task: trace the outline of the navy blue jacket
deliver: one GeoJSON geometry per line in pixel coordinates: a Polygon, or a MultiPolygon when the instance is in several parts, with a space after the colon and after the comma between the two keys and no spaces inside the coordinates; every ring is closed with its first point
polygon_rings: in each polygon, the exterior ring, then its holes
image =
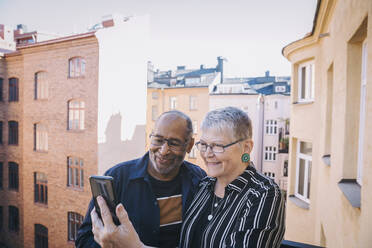
{"type": "MultiPolygon", "coordinates": [[[[108,170],[105,174],[114,178],[114,187],[117,199],[123,204],[134,227],[143,243],[149,246],[159,246],[160,210],[155,196],[152,191],[147,170],[149,156],[147,152],[142,158],[126,162],[121,163],[108,170]]],[[[206,174],[201,168],[186,161],[184,161],[180,169],[182,184],[182,208],[183,216],[190,205],[197,190],[199,182],[206,174]]],[[[100,247],[94,240],[92,230],[90,213],[94,206],[93,201],[91,201],[83,223],[79,229],[77,239],[75,243],[77,248],[88,247],[100,247]]]]}

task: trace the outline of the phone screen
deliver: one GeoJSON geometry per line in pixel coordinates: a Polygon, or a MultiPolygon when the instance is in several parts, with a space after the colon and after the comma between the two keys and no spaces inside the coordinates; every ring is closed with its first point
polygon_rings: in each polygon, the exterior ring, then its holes
{"type": "Polygon", "coordinates": [[[97,201],[96,198],[101,195],[105,200],[108,207],[109,208],[115,224],[120,224],[115,213],[115,209],[117,204],[115,193],[113,186],[113,178],[109,176],[91,176],[89,178],[96,211],[100,218],[101,218],[101,212],[97,201]]]}

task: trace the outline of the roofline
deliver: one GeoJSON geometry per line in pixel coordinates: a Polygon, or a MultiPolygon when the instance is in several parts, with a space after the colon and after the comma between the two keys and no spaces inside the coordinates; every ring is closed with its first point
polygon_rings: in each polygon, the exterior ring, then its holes
{"type": "Polygon", "coordinates": [[[282,54],[285,58],[286,57],[284,52],[285,52],[284,50],[291,45],[314,35],[315,30],[318,20],[318,18],[320,7],[322,0],[317,0],[317,5],[313,21],[313,26],[311,32],[305,35],[304,37],[294,41],[288,44],[284,47],[282,49],[282,54]]]}
{"type": "Polygon", "coordinates": [[[72,35],[54,39],[38,42],[31,44],[18,45],[16,50],[20,49],[24,49],[28,48],[42,46],[57,43],[68,41],[72,40],[85,38],[94,36],[96,32],[97,31],[93,31],[89,32],[80,34],[72,35]]]}

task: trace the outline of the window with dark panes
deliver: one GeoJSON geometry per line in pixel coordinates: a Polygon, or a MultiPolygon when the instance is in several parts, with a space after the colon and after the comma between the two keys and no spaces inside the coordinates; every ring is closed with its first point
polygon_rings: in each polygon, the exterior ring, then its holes
{"type": "Polygon", "coordinates": [[[0,189],[4,188],[3,187],[3,162],[0,162],[0,189]]]}
{"type": "Polygon", "coordinates": [[[35,248],[48,248],[48,228],[40,224],[35,224],[35,248]]]}
{"type": "Polygon", "coordinates": [[[35,172],[34,175],[34,195],[34,201],[39,203],[46,204],[48,203],[48,194],[47,177],[45,173],[35,172]]]}
{"type": "Polygon", "coordinates": [[[9,81],[9,102],[16,101],[20,100],[19,99],[19,92],[18,79],[16,78],[10,78],[9,81]]]}
{"type": "Polygon", "coordinates": [[[8,124],[9,133],[8,142],[9,145],[18,145],[18,122],[14,121],[9,121],[8,124]]]}
{"type": "Polygon", "coordinates": [[[68,240],[72,241],[76,240],[77,236],[78,229],[82,223],[83,221],[83,216],[77,213],[73,212],[68,212],[68,240]]]}
{"type": "Polygon", "coordinates": [[[0,78],[0,101],[3,101],[3,78],[0,78]]]}
{"type": "Polygon", "coordinates": [[[3,144],[3,123],[4,122],[0,121],[0,144],[3,144]]]}
{"type": "Polygon", "coordinates": [[[67,185],[70,187],[74,187],[83,188],[84,184],[84,163],[83,159],[75,157],[68,157],[67,162],[67,176],[68,174],[67,181],[67,185]]]}
{"type": "Polygon", "coordinates": [[[18,190],[19,183],[18,168],[18,164],[13,162],[9,162],[8,165],[8,169],[9,175],[8,179],[9,185],[8,183],[9,189],[13,189],[18,190]]]}
{"type": "Polygon", "coordinates": [[[9,206],[8,211],[8,225],[9,231],[19,232],[19,211],[17,207],[13,206],[9,206]]]}

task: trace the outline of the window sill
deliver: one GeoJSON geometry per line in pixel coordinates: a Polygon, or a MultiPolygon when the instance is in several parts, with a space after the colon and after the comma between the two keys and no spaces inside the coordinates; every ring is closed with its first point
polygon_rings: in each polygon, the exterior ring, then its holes
{"type": "Polygon", "coordinates": [[[323,155],[322,158],[323,162],[328,166],[331,166],[331,155],[329,154],[325,154],[327,155],[323,155]]]}
{"type": "Polygon", "coordinates": [[[309,208],[310,204],[300,199],[294,195],[290,195],[289,198],[289,200],[295,204],[297,206],[304,209],[308,210],[310,207],[309,208]]]}
{"type": "Polygon", "coordinates": [[[68,189],[81,192],[84,192],[84,189],[79,187],[67,186],[68,189]]]}
{"type": "Polygon", "coordinates": [[[68,132],[75,133],[82,133],[86,130],[84,129],[67,129],[68,132]]]}
{"type": "Polygon", "coordinates": [[[303,105],[310,104],[314,103],[314,100],[307,100],[305,101],[297,101],[292,103],[292,104],[297,105],[303,105]]]}
{"type": "Polygon", "coordinates": [[[43,154],[47,154],[48,152],[49,151],[41,150],[34,150],[34,152],[43,154]]]}
{"type": "Polygon", "coordinates": [[[48,208],[48,205],[43,203],[38,202],[34,202],[35,205],[40,207],[47,208],[48,208]]]}
{"type": "Polygon", "coordinates": [[[69,76],[66,78],[71,79],[84,79],[85,77],[85,75],[81,75],[83,76],[69,76]]]}
{"type": "Polygon", "coordinates": [[[356,208],[360,208],[361,206],[361,188],[359,184],[357,183],[356,179],[341,179],[339,183],[338,181],[338,186],[352,206],[356,208]]]}

